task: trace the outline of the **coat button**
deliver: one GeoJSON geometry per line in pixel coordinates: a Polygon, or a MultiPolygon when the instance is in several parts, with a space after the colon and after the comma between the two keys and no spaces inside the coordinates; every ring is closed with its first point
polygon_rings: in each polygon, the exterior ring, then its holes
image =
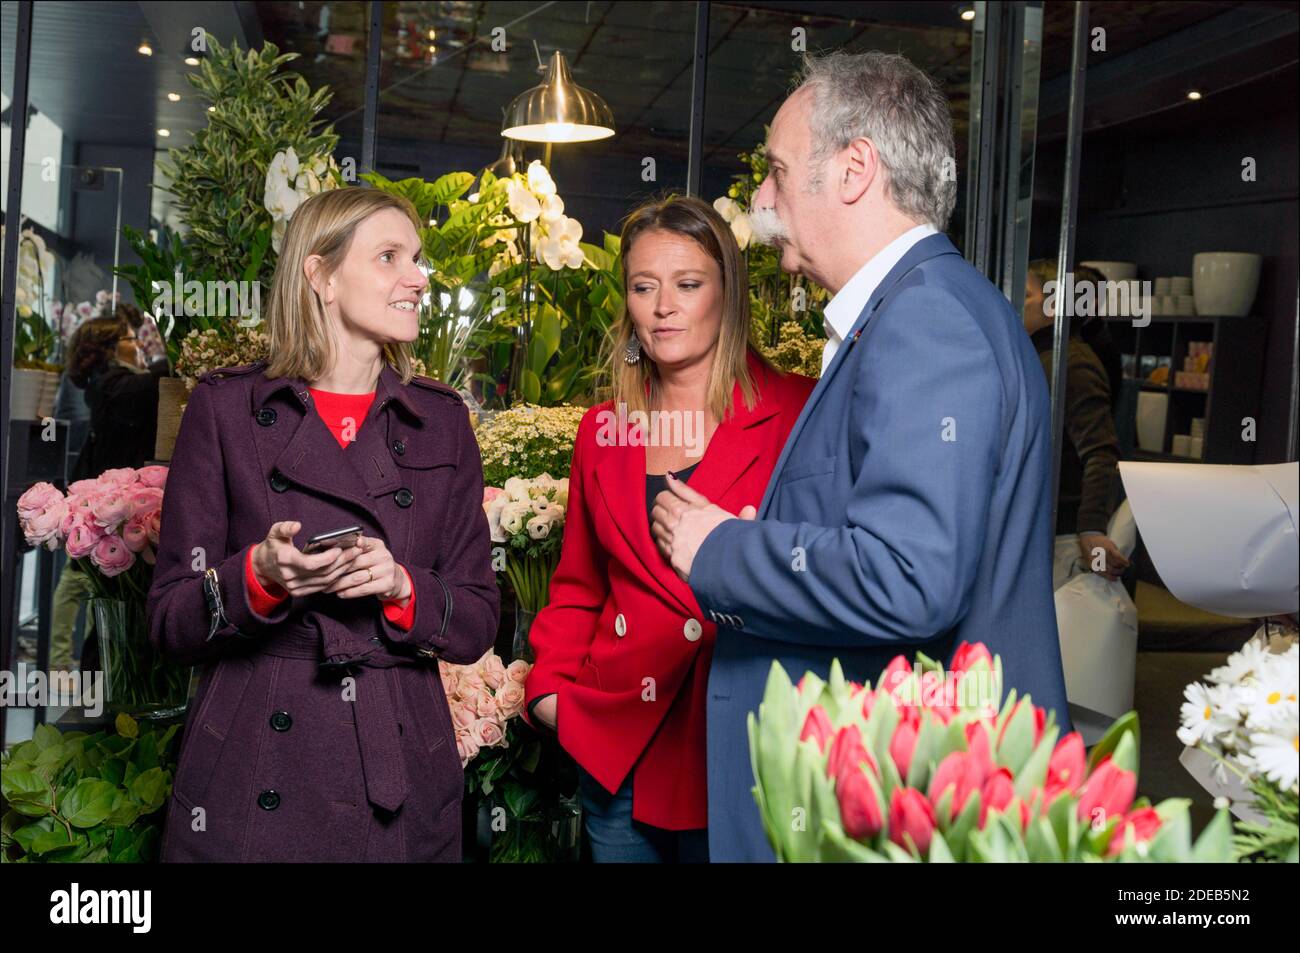
{"type": "Polygon", "coordinates": [[[256,414],[256,419],[259,425],[266,427],[272,426],[276,422],[277,414],[274,409],[266,408],[260,408],[256,414]]]}
{"type": "Polygon", "coordinates": [[[689,618],[685,623],[683,629],[684,635],[687,640],[691,642],[696,642],[701,638],[702,632],[702,628],[700,622],[694,618],[689,618]]]}
{"type": "Polygon", "coordinates": [[[280,803],[280,796],[275,790],[267,790],[260,793],[258,797],[257,802],[262,809],[270,811],[277,809],[280,803]]]}
{"type": "Polygon", "coordinates": [[[286,477],[277,471],[271,476],[270,483],[272,489],[279,493],[283,493],[289,489],[290,483],[286,477]]]}
{"type": "Polygon", "coordinates": [[[615,622],[615,629],[616,633],[619,637],[623,637],[626,633],[627,627],[625,618],[623,614],[619,613],[616,617],[615,622]]]}
{"type": "Polygon", "coordinates": [[[289,730],[292,725],[292,719],[288,712],[281,711],[276,711],[270,718],[270,724],[273,729],[279,732],[285,732],[289,730]]]}
{"type": "Polygon", "coordinates": [[[392,445],[393,452],[399,456],[404,455],[406,447],[402,440],[395,440],[392,445]]]}
{"type": "Polygon", "coordinates": [[[404,487],[394,493],[394,499],[398,506],[402,508],[407,508],[411,506],[414,498],[412,491],[404,487]]]}

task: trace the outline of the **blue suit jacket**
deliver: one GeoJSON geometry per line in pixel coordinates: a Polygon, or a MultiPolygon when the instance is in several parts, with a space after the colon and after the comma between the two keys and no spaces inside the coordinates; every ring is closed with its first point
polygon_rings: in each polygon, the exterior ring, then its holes
{"type": "Polygon", "coordinates": [[[772,475],[757,521],[728,520],[709,535],[695,558],[689,583],[703,610],[719,625],[711,670],[707,713],[710,859],[722,861],[773,860],[753,796],[745,716],[758,709],[772,660],[779,660],[795,681],[808,669],[824,677],[837,656],[850,679],[874,681],[893,655],[921,652],[947,663],[960,642],[983,642],[1004,661],[1004,691],[1013,687],[1054,713],[1064,732],[1070,729],[1051,586],[1049,398],[1040,362],[1021,324],[1000,292],[960,256],[946,236],[938,233],[916,243],[875,290],[805,406],[772,475]]]}

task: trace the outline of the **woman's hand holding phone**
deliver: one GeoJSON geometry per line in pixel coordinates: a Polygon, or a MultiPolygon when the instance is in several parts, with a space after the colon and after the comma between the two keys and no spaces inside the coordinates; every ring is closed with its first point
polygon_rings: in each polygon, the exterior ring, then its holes
{"type": "Polygon", "coordinates": [[[341,598],[354,598],[373,595],[382,600],[406,601],[411,594],[411,586],[406,573],[398,566],[383,540],[373,537],[361,536],[359,540],[360,553],[351,563],[346,572],[335,579],[325,590],[336,594],[341,598]]]}
{"type": "Polygon", "coordinates": [[[252,559],[253,571],[259,583],[266,587],[277,584],[292,596],[301,597],[328,590],[334,583],[352,568],[353,562],[363,550],[359,545],[346,548],[336,548],[310,555],[302,553],[293,543],[293,536],[301,530],[301,523],[296,521],[283,521],[273,524],[264,540],[255,546],[252,559]]]}

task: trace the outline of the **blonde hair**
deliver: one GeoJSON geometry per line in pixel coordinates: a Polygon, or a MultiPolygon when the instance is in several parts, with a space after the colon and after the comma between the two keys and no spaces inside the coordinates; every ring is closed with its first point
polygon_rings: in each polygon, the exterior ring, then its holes
{"type": "Polygon", "coordinates": [[[695,197],[671,195],[642,205],[628,216],[622,229],[620,250],[624,288],[624,309],[609,332],[609,351],[605,359],[615,403],[624,403],[629,410],[649,411],[658,401],[660,383],[657,369],[644,350],[638,363],[628,365],[623,357],[635,331],[626,303],[629,291],[627,260],[636,241],[646,233],[658,230],[693,239],[719,266],[723,284],[722,321],[709,379],[708,407],[720,422],[730,413],[734,386],[738,382],[747,408],[752,409],[757,397],[757,388],[746,359],[751,352],[765,368],[771,365],[749,345],[750,307],[746,262],[726,221],[709,204],[695,197]]]}
{"type": "MultiPolygon", "coordinates": [[[[340,267],[348,252],[357,227],[372,214],[390,208],[398,210],[410,220],[418,232],[420,221],[413,205],[408,199],[371,188],[346,187],[313,195],[300,205],[290,220],[283,239],[266,313],[270,358],[265,373],[268,378],[298,377],[310,382],[324,375],[334,360],[333,341],[324,304],[304,273],[304,265],[308,256],[319,255],[323,259],[318,275],[325,280],[340,267]]],[[[383,356],[406,384],[414,374],[409,343],[396,342],[383,345],[383,356]]]]}

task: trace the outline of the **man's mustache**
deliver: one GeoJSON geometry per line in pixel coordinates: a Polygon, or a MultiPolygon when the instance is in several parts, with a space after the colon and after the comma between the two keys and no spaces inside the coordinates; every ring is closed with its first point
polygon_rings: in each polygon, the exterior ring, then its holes
{"type": "Polygon", "coordinates": [[[790,240],[789,229],[772,207],[754,207],[749,214],[750,224],[754,238],[762,244],[777,246],[790,240]]]}

